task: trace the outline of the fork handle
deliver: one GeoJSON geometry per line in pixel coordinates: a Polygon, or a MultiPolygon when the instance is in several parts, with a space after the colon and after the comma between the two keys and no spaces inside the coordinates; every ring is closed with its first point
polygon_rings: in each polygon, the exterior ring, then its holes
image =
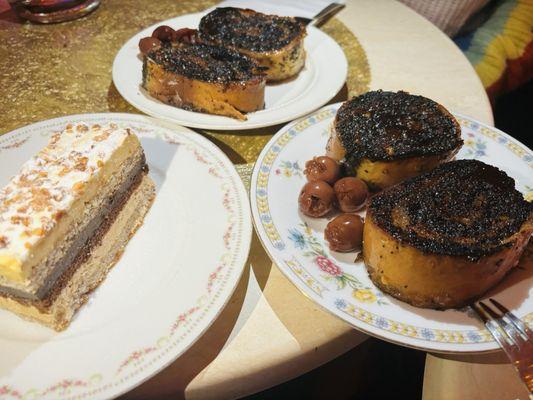
{"type": "Polygon", "coordinates": [[[525,384],[528,389],[530,394],[530,398],[532,398],[533,390],[533,355],[530,357],[528,357],[522,360],[518,360],[513,363],[520,376],[522,380],[525,384]]]}
{"type": "Polygon", "coordinates": [[[312,18],[310,25],[317,26],[317,27],[323,24],[330,19],[341,10],[346,6],[342,3],[331,3],[312,18]]]}

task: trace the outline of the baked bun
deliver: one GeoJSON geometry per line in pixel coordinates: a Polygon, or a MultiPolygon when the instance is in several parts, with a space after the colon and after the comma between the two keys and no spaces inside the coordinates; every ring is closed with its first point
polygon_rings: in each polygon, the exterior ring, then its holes
{"type": "Polygon", "coordinates": [[[354,175],[364,180],[372,190],[380,190],[432,169],[438,165],[451,159],[463,145],[460,126],[453,116],[441,105],[427,98],[403,92],[388,92],[379,90],[369,92],[353,98],[342,105],[336,115],[327,147],[327,155],[343,163],[348,174],[354,175]]]}
{"type": "Polygon", "coordinates": [[[366,215],[363,238],[363,256],[371,281],[385,292],[414,306],[441,309],[460,307],[476,299],[503,279],[506,274],[516,265],[533,232],[533,204],[525,201],[521,193],[516,190],[514,180],[497,168],[476,160],[459,160],[444,164],[425,174],[408,180],[373,196],[366,215]]]}
{"type": "Polygon", "coordinates": [[[244,9],[229,7],[223,8],[217,8],[202,18],[199,27],[199,36],[202,41],[231,48],[252,58],[264,69],[268,81],[279,81],[294,77],[303,67],[305,63],[304,37],[306,36],[306,26],[294,18],[263,14],[250,9],[244,9]]]}

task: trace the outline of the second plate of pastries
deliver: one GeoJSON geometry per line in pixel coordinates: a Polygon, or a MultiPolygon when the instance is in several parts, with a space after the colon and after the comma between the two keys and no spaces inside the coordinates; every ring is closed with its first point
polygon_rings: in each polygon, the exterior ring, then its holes
{"type": "Polygon", "coordinates": [[[305,294],[325,309],[362,331],[392,342],[429,351],[456,353],[492,352],[500,347],[468,307],[472,301],[490,296],[504,304],[530,325],[533,321],[533,258],[528,243],[533,232],[533,196],[532,151],[503,132],[458,114],[453,114],[431,99],[402,92],[372,91],[339,104],[329,105],[281,129],[264,148],[254,168],[251,184],[252,214],[258,234],[268,253],[285,275],[305,294]]]}
{"type": "Polygon", "coordinates": [[[236,130],[264,127],[293,120],[319,108],[336,95],[344,84],[347,74],[347,61],[343,51],[333,39],[317,28],[305,25],[293,18],[262,14],[252,10],[227,7],[216,9],[207,14],[200,13],[184,15],[158,23],[140,32],[127,41],[118,53],[113,64],[113,81],[120,94],[131,104],[147,114],[186,126],[207,129],[236,130]]]}

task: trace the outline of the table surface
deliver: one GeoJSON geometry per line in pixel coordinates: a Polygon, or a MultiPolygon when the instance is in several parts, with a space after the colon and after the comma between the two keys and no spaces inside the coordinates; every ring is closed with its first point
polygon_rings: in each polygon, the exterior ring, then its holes
{"type": "MultiPolygon", "coordinates": [[[[321,309],[300,293],[274,266],[255,235],[246,270],[228,305],[208,331],[186,353],[167,368],[123,397],[133,399],[173,396],[197,399],[241,397],[275,385],[304,373],[340,355],[365,340],[366,336],[321,309]]],[[[84,19],[65,24],[45,26],[20,24],[7,12],[0,20],[0,40],[9,45],[0,47],[0,81],[4,90],[0,105],[5,112],[0,115],[0,133],[40,120],[67,114],[110,111],[138,112],[121,98],[111,82],[111,65],[116,51],[134,33],[158,21],[214,5],[213,1],[178,1],[106,0],[96,12],[84,19]]],[[[472,67],[456,46],[432,24],[400,3],[383,0],[355,0],[347,2],[347,7],[323,28],[343,47],[350,65],[347,85],[334,101],[340,101],[369,89],[405,90],[432,98],[451,110],[462,113],[489,124],[493,122],[491,109],[485,92],[472,67]]],[[[516,386],[514,399],[523,394],[510,366],[503,364],[500,356],[479,358],[473,357],[451,359],[428,355],[424,391],[424,399],[473,398],[501,398],[496,391],[516,386]],[[491,385],[483,386],[486,374],[493,378],[491,385]]],[[[252,162],[279,126],[235,133],[199,131],[220,146],[236,164],[252,162]]]]}

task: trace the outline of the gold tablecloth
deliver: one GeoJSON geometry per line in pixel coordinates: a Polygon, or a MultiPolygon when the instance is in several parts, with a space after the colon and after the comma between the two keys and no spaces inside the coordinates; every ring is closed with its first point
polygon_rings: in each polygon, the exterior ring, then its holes
{"type": "MultiPolygon", "coordinates": [[[[36,25],[17,21],[15,17],[0,20],[0,86],[3,92],[0,98],[0,134],[37,121],[71,114],[105,112],[140,112],[124,100],[113,85],[111,73],[114,57],[122,45],[137,32],[157,22],[183,14],[200,11],[217,3],[211,0],[163,0],[155,1],[133,0],[105,0],[93,14],[75,21],[52,25],[36,25]]],[[[336,102],[369,89],[370,71],[364,51],[352,33],[338,20],[332,19],[321,28],[336,40],[344,50],[349,64],[349,73],[346,86],[336,97],[336,102]]],[[[235,132],[227,131],[197,131],[208,136],[236,163],[247,163],[254,162],[265,144],[278,129],[279,126],[235,132]]]]}

